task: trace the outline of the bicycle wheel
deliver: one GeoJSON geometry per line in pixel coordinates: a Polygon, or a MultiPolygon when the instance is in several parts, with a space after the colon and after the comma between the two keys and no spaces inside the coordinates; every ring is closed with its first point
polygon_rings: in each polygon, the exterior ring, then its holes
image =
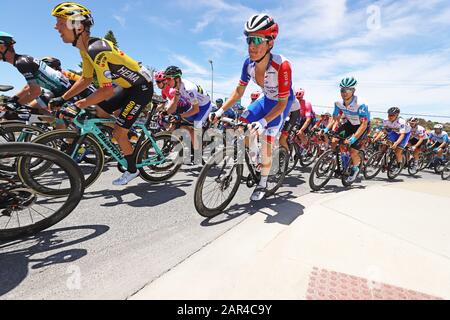
{"type": "Polygon", "coordinates": [[[174,135],[169,132],[160,132],[153,137],[154,140],[161,153],[158,153],[151,140],[146,140],[140,148],[137,154],[137,164],[141,164],[147,161],[151,161],[152,163],[163,162],[159,164],[152,164],[139,169],[141,176],[141,178],[148,182],[160,182],[165,181],[173,177],[179,170],[182,165],[182,155],[183,147],[181,141],[174,135]]]}
{"type": "Polygon", "coordinates": [[[388,165],[387,175],[390,180],[393,180],[399,176],[403,169],[403,161],[399,163],[398,162],[396,157],[395,154],[391,153],[388,165]]]}
{"type": "Polygon", "coordinates": [[[336,167],[336,163],[334,151],[330,150],[322,155],[318,160],[313,168],[309,178],[309,182],[310,188],[314,191],[318,191],[324,187],[328,184],[332,177],[336,167]]]}
{"type": "Polygon", "coordinates": [[[290,174],[297,166],[299,159],[295,146],[292,144],[290,144],[289,147],[289,160],[288,162],[286,175],[290,174]]]}
{"type": "MultiPolygon", "coordinates": [[[[19,142],[30,142],[34,138],[45,132],[44,130],[37,127],[33,126],[26,125],[22,123],[12,123],[8,124],[2,124],[0,127],[0,144],[4,143],[19,142]]],[[[0,170],[7,171],[12,174],[16,174],[16,160],[12,159],[9,163],[3,162],[0,166],[0,170]]],[[[32,165],[37,165],[41,162],[36,162],[32,165]]]]}
{"type": "MultiPolygon", "coordinates": [[[[85,181],[85,186],[86,188],[92,185],[100,176],[104,168],[105,158],[103,151],[101,147],[94,137],[87,135],[82,143],[77,150],[72,150],[76,147],[74,145],[80,136],[77,132],[69,130],[57,130],[43,134],[31,142],[49,146],[69,155],[79,166],[83,174],[85,181]],[[89,162],[84,161],[86,157],[91,158],[89,162]]],[[[43,172],[49,168],[44,167],[40,169],[43,172]]],[[[35,174],[40,174],[38,170],[35,174]]]]}
{"type": "Polygon", "coordinates": [[[407,163],[407,167],[408,173],[410,176],[416,176],[418,174],[419,170],[419,166],[415,167],[414,165],[415,159],[413,158],[407,163]]]}
{"type": "Polygon", "coordinates": [[[195,186],[194,197],[194,203],[197,211],[201,216],[209,218],[221,214],[232,201],[238,190],[243,174],[243,164],[238,163],[238,159],[235,148],[230,147],[219,150],[211,157],[203,168],[199,176],[195,186]]]}
{"type": "MultiPolygon", "coordinates": [[[[113,128],[108,126],[99,124],[98,126],[102,133],[110,140],[112,140],[113,136],[113,128]]],[[[105,157],[105,163],[108,163],[115,160],[112,156],[108,154],[108,151],[101,146],[105,157]]],[[[83,160],[87,163],[95,165],[96,163],[96,158],[92,159],[88,154],[83,160]]]]}
{"type": "Polygon", "coordinates": [[[445,180],[450,180],[450,162],[447,162],[447,164],[443,169],[441,175],[442,179],[445,180]]]}
{"type": "Polygon", "coordinates": [[[375,153],[368,159],[368,160],[364,168],[363,172],[365,179],[370,180],[375,178],[380,172],[383,166],[384,162],[384,153],[380,151],[379,151],[375,153]]]}
{"type": "Polygon", "coordinates": [[[304,155],[300,155],[300,159],[299,160],[302,167],[309,167],[317,158],[318,153],[319,151],[319,147],[318,145],[314,143],[310,143],[308,147],[307,151],[304,155]]]}
{"type": "Polygon", "coordinates": [[[35,234],[52,226],[61,221],[77,207],[84,193],[83,178],[80,170],[70,158],[57,150],[41,145],[18,143],[0,145],[0,161],[18,157],[22,159],[31,157],[39,159],[43,162],[51,162],[54,171],[46,177],[41,177],[51,184],[59,179],[69,186],[70,192],[63,197],[56,197],[42,194],[33,187],[37,185],[41,187],[43,182],[38,180],[32,173],[28,173],[29,179],[24,179],[27,184],[20,184],[10,178],[10,174],[0,173],[0,240],[8,241],[17,239],[35,234]],[[57,176],[52,175],[55,171],[59,172],[57,176]]]}
{"type": "Polygon", "coordinates": [[[272,166],[269,175],[267,183],[267,191],[265,197],[267,198],[275,194],[282,185],[284,180],[286,176],[286,172],[289,159],[289,155],[286,149],[282,147],[277,147],[273,152],[273,157],[272,166]]]}

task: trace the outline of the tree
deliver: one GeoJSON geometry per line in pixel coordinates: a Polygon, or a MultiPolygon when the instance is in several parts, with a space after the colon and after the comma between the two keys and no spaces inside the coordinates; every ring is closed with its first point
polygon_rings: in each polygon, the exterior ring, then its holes
{"type": "Polygon", "coordinates": [[[104,38],[107,40],[111,41],[115,46],[119,47],[118,42],[112,30],[109,30],[105,36],[104,38]]]}

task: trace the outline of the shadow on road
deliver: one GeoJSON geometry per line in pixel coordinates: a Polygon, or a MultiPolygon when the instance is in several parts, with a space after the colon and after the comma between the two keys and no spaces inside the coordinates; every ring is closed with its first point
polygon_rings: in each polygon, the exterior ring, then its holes
{"type": "Polygon", "coordinates": [[[4,243],[0,243],[0,297],[6,294],[18,286],[28,275],[29,265],[35,270],[58,264],[71,263],[87,255],[87,250],[79,248],[59,251],[44,258],[39,258],[33,259],[33,255],[39,254],[64,248],[89,241],[102,235],[108,231],[110,227],[103,225],[92,225],[90,226],[81,226],[56,229],[44,231],[34,236],[14,241],[4,243]]]}
{"type": "Polygon", "coordinates": [[[110,190],[112,189],[91,192],[87,192],[84,196],[84,200],[90,200],[98,198],[102,198],[106,200],[114,199],[117,201],[100,204],[103,207],[112,207],[123,204],[133,207],[154,207],[168,202],[186,195],[186,192],[180,188],[192,186],[192,180],[174,180],[172,181],[168,181],[157,184],[143,183],[120,190],[110,190]],[[130,194],[139,197],[139,199],[129,201],[125,201],[123,198],[130,194]]]}
{"type": "Polygon", "coordinates": [[[292,192],[279,192],[274,196],[258,202],[252,202],[245,204],[235,204],[218,216],[203,220],[200,226],[208,227],[228,222],[241,216],[244,214],[251,215],[260,212],[268,216],[267,217],[264,223],[277,223],[285,225],[289,225],[304,213],[303,212],[305,207],[298,203],[291,201],[292,199],[296,199],[292,192]],[[270,209],[276,213],[274,216],[273,213],[266,212],[262,209],[270,209]]]}

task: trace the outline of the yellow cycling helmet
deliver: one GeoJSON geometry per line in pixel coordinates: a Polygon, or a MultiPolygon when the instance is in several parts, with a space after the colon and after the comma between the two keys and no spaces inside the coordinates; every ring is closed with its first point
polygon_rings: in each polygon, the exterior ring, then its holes
{"type": "Polygon", "coordinates": [[[69,20],[78,21],[82,23],[87,26],[92,26],[94,23],[92,15],[90,10],[84,6],[80,4],[73,2],[64,2],[57,5],[52,11],[52,16],[61,18],[69,20]]]}

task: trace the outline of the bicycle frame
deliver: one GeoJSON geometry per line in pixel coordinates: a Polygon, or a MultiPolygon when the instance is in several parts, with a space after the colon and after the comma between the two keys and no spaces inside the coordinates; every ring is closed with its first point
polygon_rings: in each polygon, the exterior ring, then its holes
{"type": "MultiPolygon", "coordinates": [[[[101,131],[97,124],[111,124],[115,122],[115,119],[102,119],[98,118],[92,119],[82,119],[87,113],[83,110],[74,118],[73,123],[80,129],[80,136],[71,155],[72,158],[76,158],[77,153],[84,140],[87,135],[93,136],[101,145],[123,168],[127,168],[128,164],[126,159],[116,145],[114,145],[110,139],[101,131]]],[[[158,155],[146,160],[136,165],[137,169],[141,169],[148,166],[159,165],[166,162],[166,158],[156,143],[146,126],[146,124],[139,124],[135,127],[142,129],[144,134],[141,134],[134,150],[133,156],[136,157],[140,147],[146,138],[151,141],[153,147],[158,155]]]]}

